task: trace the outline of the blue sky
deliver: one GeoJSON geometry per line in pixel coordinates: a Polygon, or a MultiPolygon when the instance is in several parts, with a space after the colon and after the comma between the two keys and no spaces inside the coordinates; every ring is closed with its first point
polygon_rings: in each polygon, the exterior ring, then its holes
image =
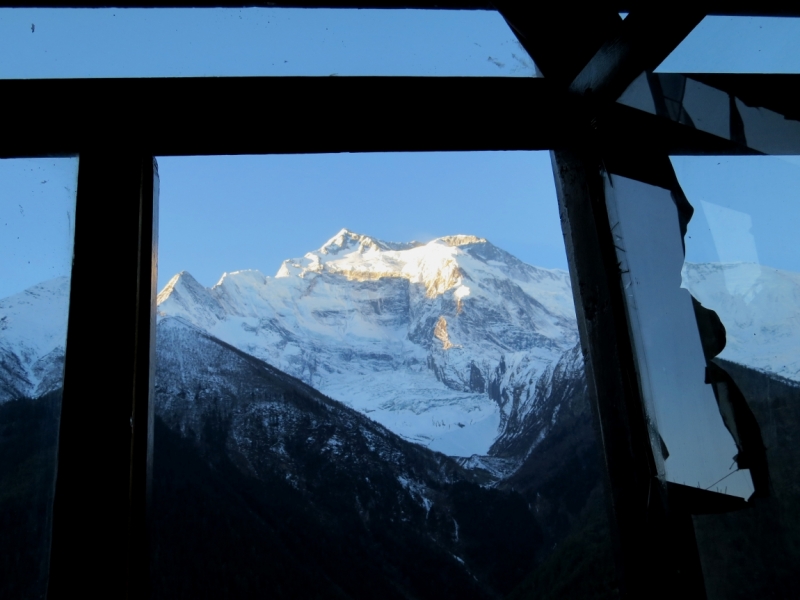
{"type": "Polygon", "coordinates": [[[0,298],[19,292],[42,281],[69,274],[71,269],[75,218],[75,198],[77,186],[78,158],[0,159],[0,298]]]}
{"type": "Polygon", "coordinates": [[[707,16],[699,24],[655,71],[659,72],[699,73],[800,73],[800,18],[707,16]]]}
{"type": "Polygon", "coordinates": [[[159,267],[160,286],[181,269],[190,271],[203,285],[213,285],[224,271],[255,268],[273,276],[283,261],[316,249],[343,228],[389,241],[428,241],[439,236],[464,233],[484,237],[527,262],[541,266],[567,269],[549,152],[472,152],[468,153],[403,153],[159,158],[161,193],[159,267]]]}
{"type": "Polygon", "coordinates": [[[114,77],[307,75],[535,76],[534,65],[498,13],[491,11],[456,11],[246,8],[236,9],[5,9],[0,9],[0,78],[114,77]]]}

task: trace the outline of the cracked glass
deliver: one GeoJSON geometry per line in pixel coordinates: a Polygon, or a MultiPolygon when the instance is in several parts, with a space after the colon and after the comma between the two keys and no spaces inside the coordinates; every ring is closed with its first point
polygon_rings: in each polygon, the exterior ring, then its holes
{"type": "Polygon", "coordinates": [[[694,211],[685,235],[686,257],[681,276],[682,287],[691,291],[700,303],[718,315],[718,321],[700,332],[720,351],[716,354],[710,379],[715,382],[724,419],[738,446],[738,462],[749,462],[757,492],[744,510],[722,514],[694,515],[695,529],[709,598],[760,597],[796,597],[799,590],[794,570],[800,559],[800,521],[796,508],[800,502],[800,452],[795,441],[800,430],[800,315],[800,258],[796,233],[800,218],[800,159],[796,156],[671,156],[678,181],[694,211]]]}

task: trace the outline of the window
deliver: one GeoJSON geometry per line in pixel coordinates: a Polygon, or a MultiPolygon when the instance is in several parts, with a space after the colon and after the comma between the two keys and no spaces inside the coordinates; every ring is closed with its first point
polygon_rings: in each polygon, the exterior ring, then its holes
{"type": "Polygon", "coordinates": [[[268,594],[279,587],[296,595],[332,594],[334,585],[354,597],[390,596],[394,587],[412,595],[547,593],[553,564],[565,570],[561,583],[584,577],[590,564],[594,590],[603,590],[614,581],[599,446],[593,432],[549,155],[543,152],[474,152],[470,153],[404,153],[160,158],[160,287],[157,329],[153,595],[158,597],[268,594]],[[560,547],[569,538],[575,546],[593,544],[584,564],[570,565],[560,547]],[[557,451],[560,468],[547,468],[548,456],[557,451]]]}
{"type": "MultiPolygon", "coordinates": [[[[795,458],[780,451],[793,433],[794,384],[733,360],[741,332],[732,327],[724,345],[718,343],[727,314],[692,303],[696,334],[688,310],[681,313],[681,330],[694,334],[694,352],[673,363],[661,359],[680,353],[673,338],[661,354],[642,354],[644,331],[654,323],[643,305],[659,306],[651,296],[636,298],[637,314],[625,287],[640,262],[621,253],[668,243],[672,257],[697,251],[687,240],[705,216],[717,254],[729,251],[714,239],[715,222],[734,232],[750,219],[757,228],[759,213],[700,194],[677,157],[792,156],[799,154],[794,74],[670,73],[653,71],[705,16],[690,12],[656,15],[627,7],[502,6],[500,13],[541,73],[542,77],[343,77],[317,76],[177,77],[58,79],[49,71],[40,78],[0,80],[5,109],[22,126],[8,128],[0,141],[0,157],[80,156],[74,247],[47,594],[54,599],[81,589],[85,595],[149,595],[149,561],[154,551],[147,537],[155,437],[154,374],[159,178],[154,156],[528,150],[550,150],[593,422],[602,444],[618,579],[603,582],[600,596],[648,597],[656,581],[665,596],[725,598],[740,592],[796,596],[782,561],[750,560],[762,543],[759,531],[775,531],[789,563],[796,539],[796,520],[780,508],[792,497],[781,482],[794,481],[795,458]],[[669,464],[681,456],[647,385],[657,370],[704,363],[706,415],[717,424],[710,450],[697,460],[736,451],[737,474],[749,470],[755,494],[732,495],[724,482],[684,481],[669,464]],[[672,236],[664,236],[650,211],[644,216],[655,233],[643,241],[635,221],[623,217],[627,200],[642,199],[670,209],[672,236]],[[617,245],[613,203],[630,227],[617,245]],[[73,546],[79,538],[87,550],[77,557],[73,546]],[[724,540],[722,553],[710,541],[724,540]]],[[[588,555],[610,556],[590,525],[580,542],[568,537],[543,564],[539,576],[513,592],[520,598],[546,590],[575,598],[595,593],[584,586],[598,577],[574,576],[603,566],[588,555]],[[564,564],[578,567],[565,576],[564,564]]],[[[679,259],[667,269],[676,284],[665,287],[684,299],[679,259]]],[[[308,563],[278,560],[278,571],[306,576],[308,563]]],[[[560,472],[557,449],[538,466],[560,472]]],[[[774,18],[768,8],[747,5],[737,11],[774,18]]],[[[739,268],[743,286],[756,269],[739,268]]],[[[741,234],[736,252],[744,252],[750,238],[741,234]]],[[[247,503],[246,486],[239,489],[235,500],[247,503]]],[[[684,284],[691,283],[692,267],[686,266],[684,284]]],[[[455,8],[484,9],[470,1],[455,8]]],[[[298,537],[285,529],[287,544],[298,537]]]]}
{"type": "Polygon", "coordinates": [[[78,165],[77,157],[0,160],[0,179],[3,189],[0,198],[0,220],[3,233],[0,239],[0,377],[0,520],[1,590],[4,596],[42,597],[46,591],[61,393],[63,381],[68,308],[70,303],[70,275],[75,217],[75,200],[78,165]]]}

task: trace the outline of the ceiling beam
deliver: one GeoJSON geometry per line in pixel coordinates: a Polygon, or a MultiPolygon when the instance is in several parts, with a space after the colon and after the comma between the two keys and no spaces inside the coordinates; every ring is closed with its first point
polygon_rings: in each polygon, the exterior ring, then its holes
{"type": "Polygon", "coordinates": [[[704,13],[698,10],[687,9],[678,11],[671,7],[665,8],[658,4],[657,9],[645,9],[631,13],[602,45],[587,63],[570,85],[570,91],[582,95],[590,94],[595,100],[614,101],[620,96],[635,78],[645,71],[653,71],[672,51],[703,19],[704,13]]]}
{"type": "Polygon", "coordinates": [[[496,4],[502,15],[545,78],[566,88],[580,72],[607,39],[614,38],[623,22],[618,13],[609,6],[608,2],[579,3],[574,0],[546,3],[526,3],[509,0],[497,0],[496,4]]]}
{"type": "MultiPolygon", "coordinates": [[[[542,78],[325,77],[255,77],[247,78],[181,78],[0,81],[0,91],[6,114],[13,115],[18,127],[9,128],[0,139],[0,157],[68,154],[91,150],[138,152],[156,155],[190,155],[367,152],[535,150],[568,148],[598,139],[597,123],[590,120],[580,98],[542,78]]],[[[600,124],[616,144],[654,148],[673,153],[743,154],[751,151],[727,140],[616,103],[604,112],[600,124]]]]}
{"type": "Polygon", "coordinates": [[[248,77],[244,78],[181,78],[0,81],[0,95],[4,100],[4,110],[25,124],[0,135],[0,156],[77,152],[86,148],[113,147],[123,143],[157,155],[299,153],[389,151],[518,150],[546,149],[574,138],[576,123],[562,92],[554,92],[553,86],[537,78],[333,77],[248,77]]]}

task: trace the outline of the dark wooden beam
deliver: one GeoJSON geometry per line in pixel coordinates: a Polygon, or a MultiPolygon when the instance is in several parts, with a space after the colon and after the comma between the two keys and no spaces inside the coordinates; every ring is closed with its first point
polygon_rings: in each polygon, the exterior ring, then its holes
{"type": "Polygon", "coordinates": [[[700,22],[705,15],[701,10],[690,8],[679,10],[667,5],[658,4],[653,8],[633,12],[624,20],[618,30],[606,40],[570,85],[570,90],[581,95],[590,94],[595,101],[615,101],[641,72],[654,70],[700,22]]]}
{"type": "MultiPolygon", "coordinates": [[[[800,7],[791,3],[778,0],[766,0],[759,2],[752,0],[704,0],[698,5],[706,14],[715,15],[740,16],[800,16],[800,7]]],[[[624,13],[633,13],[640,10],[647,10],[652,8],[653,2],[649,0],[621,0],[614,3],[615,9],[624,13]]],[[[684,10],[687,5],[673,6],[676,12],[684,10]]]]}
{"type": "MultiPolygon", "coordinates": [[[[552,152],[555,180],[590,399],[597,429],[603,447],[607,479],[606,486],[622,598],[706,598],[691,516],[688,511],[677,510],[671,505],[668,488],[659,480],[649,437],[646,415],[640,392],[632,342],[630,337],[619,264],[606,205],[603,176],[608,170],[608,152],[598,153],[597,147],[587,146],[552,152]]],[[[665,157],[651,156],[643,162],[651,171],[664,163],[665,157]]]]}
{"type": "Polygon", "coordinates": [[[621,26],[622,20],[617,11],[607,2],[582,3],[573,1],[543,3],[517,2],[510,0],[496,0],[496,6],[542,74],[556,85],[568,86],[605,41],[613,37],[621,26]]]}
{"type": "Polygon", "coordinates": [[[692,128],[614,103],[595,113],[593,105],[542,78],[412,78],[336,77],[276,78],[190,78],[168,79],[0,81],[0,92],[6,111],[21,125],[7,130],[0,138],[0,157],[53,155],[112,148],[152,155],[173,155],[436,151],[536,150],[568,148],[599,134],[608,147],[650,148],[668,154],[752,154],[753,150],[692,128]]]}
{"type": "Polygon", "coordinates": [[[53,521],[48,598],[52,600],[74,597],[76,589],[83,598],[146,598],[149,567],[147,525],[152,456],[153,415],[150,400],[153,394],[154,360],[158,192],[157,175],[152,157],[110,148],[105,151],[80,155],[74,248],[53,521]]]}
{"type": "Polygon", "coordinates": [[[237,78],[1,81],[0,90],[6,114],[14,115],[21,127],[9,128],[0,139],[0,156],[41,155],[123,145],[154,155],[479,150],[526,150],[545,149],[571,143],[577,121],[572,117],[569,99],[539,78],[485,78],[275,77],[271,78],[237,78]]]}
{"type": "Polygon", "coordinates": [[[607,160],[615,160],[620,156],[624,156],[626,162],[635,162],[640,165],[658,155],[754,155],[760,152],[734,142],[668,119],[659,117],[618,103],[614,103],[605,107],[596,118],[594,132],[595,142],[602,151],[607,160]]]}

